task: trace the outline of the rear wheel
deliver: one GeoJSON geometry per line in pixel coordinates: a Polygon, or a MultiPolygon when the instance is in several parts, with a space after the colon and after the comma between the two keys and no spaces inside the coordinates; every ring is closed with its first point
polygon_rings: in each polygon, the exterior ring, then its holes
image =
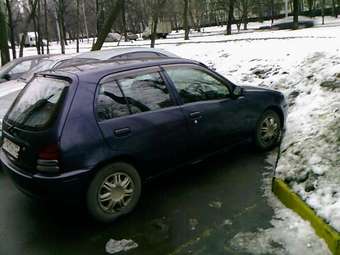
{"type": "Polygon", "coordinates": [[[141,180],[139,175],[135,168],[127,163],[120,162],[108,165],[99,171],[90,184],[87,194],[87,207],[90,214],[97,220],[103,222],[111,222],[119,217],[132,211],[137,204],[141,193],[141,180]]]}
{"type": "Polygon", "coordinates": [[[255,144],[259,149],[264,150],[269,150],[273,148],[279,144],[281,140],[282,136],[282,124],[279,115],[275,111],[271,110],[266,110],[263,114],[258,121],[255,134],[255,144]]]}

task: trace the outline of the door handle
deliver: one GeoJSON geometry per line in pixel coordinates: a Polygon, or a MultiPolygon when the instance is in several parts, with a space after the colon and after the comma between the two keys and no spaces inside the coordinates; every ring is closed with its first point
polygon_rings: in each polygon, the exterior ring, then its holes
{"type": "Polygon", "coordinates": [[[193,112],[189,114],[192,119],[200,119],[202,116],[201,112],[193,112]]]}
{"type": "Polygon", "coordinates": [[[117,136],[125,136],[131,133],[131,129],[129,128],[122,128],[120,129],[116,129],[114,130],[114,134],[117,136]]]}

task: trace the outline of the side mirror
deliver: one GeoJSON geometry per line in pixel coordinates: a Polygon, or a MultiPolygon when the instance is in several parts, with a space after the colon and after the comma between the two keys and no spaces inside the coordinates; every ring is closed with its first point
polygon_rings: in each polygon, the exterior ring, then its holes
{"type": "Polygon", "coordinates": [[[236,99],[237,98],[243,95],[243,88],[239,86],[235,86],[234,90],[233,91],[233,95],[236,99]]]}
{"type": "Polygon", "coordinates": [[[7,73],[8,74],[4,74],[3,76],[3,80],[4,79],[8,81],[11,80],[11,75],[7,73]]]}

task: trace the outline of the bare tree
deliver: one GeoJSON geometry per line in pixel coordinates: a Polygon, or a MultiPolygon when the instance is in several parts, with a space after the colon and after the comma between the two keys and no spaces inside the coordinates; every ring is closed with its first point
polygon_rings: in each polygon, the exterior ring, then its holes
{"type": "Polygon", "coordinates": [[[13,20],[12,7],[11,1],[7,0],[6,0],[7,12],[8,20],[10,40],[11,46],[13,60],[14,59],[16,58],[16,54],[15,37],[15,33],[13,20]]]}
{"type": "Polygon", "coordinates": [[[105,40],[111,29],[113,24],[120,12],[122,8],[122,5],[124,0],[117,0],[115,5],[110,14],[107,18],[100,32],[99,32],[97,40],[95,44],[93,46],[91,51],[100,50],[105,40]]]}
{"type": "Polygon", "coordinates": [[[79,0],[76,0],[76,8],[77,16],[76,14],[77,23],[77,27],[76,42],[76,52],[79,53],[79,43],[80,27],[80,5],[79,0]]]}
{"type": "Polygon", "coordinates": [[[150,1],[151,7],[151,16],[152,20],[151,29],[151,42],[150,47],[153,48],[155,47],[155,43],[157,36],[157,29],[159,20],[161,15],[162,15],[161,10],[163,10],[164,7],[167,1],[168,0],[152,0],[150,1]]]}
{"type": "Polygon", "coordinates": [[[299,0],[293,0],[293,16],[294,14],[293,20],[294,24],[293,25],[294,29],[298,29],[299,25],[298,23],[299,9],[299,0]]]}
{"type": "Polygon", "coordinates": [[[30,0],[29,3],[31,7],[31,9],[27,18],[25,21],[24,25],[23,34],[21,38],[20,39],[20,44],[19,57],[22,57],[23,55],[23,49],[25,45],[25,42],[27,34],[28,29],[31,22],[34,18],[38,1],[39,0],[30,0]]]}
{"type": "Polygon", "coordinates": [[[189,16],[188,18],[189,14],[189,0],[184,0],[184,6],[183,21],[183,25],[185,32],[184,40],[185,38],[185,40],[189,40],[189,30],[190,32],[189,24],[189,20],[188,22],[189,16]]]}
{"type": "Polygon", "coordinates": [[[82,8],[83,18],[85,31],[88,42],[89,42],[89,33],[88,29],[87,20],[85,9],[85,2],[86,1],[82,0],[82,8]]]}
{"type": "Polygon", "coordinates": [[[127,31],[126,18],[126,3],[125,3],[126,1],[124,0],[122,4],[122,9],[121,13],[122,17],[122,28],[125,39],[125,41],[128,41],[127,31]]]}
{"type": "Polygon", "coordinates": [[[4,8],[3,9],[4,6],[2,0],[0,0],[0,42],[1,60],[1,64],[3,65],[10,61],[10,57],[8,45],[7,26],[7,25],[4,8]]]}
{"type": "Polygon", "coordinates": [[[56,12],[57,23],[59,35],[59,39],[61,47],[61,53],[64,54],[65,54],[65,45],[66,39],[65,32],[64,17],[64,13],[65,9],[64,0],[55,0],[55,4],[56,12]]]}
{"type": "Polygon", "coordinates": [[[228,18],[227,23],[227,35],[231,35],[232,31],[232,26],[234,19],[234,6],[235,0],[229,0],[228,18]]]}
{"type": "Polygon", "coordinates": [[[325,0],[321,0],[321,11],[322,21],[322,25],[326,24],[325,23],[325,0]]]}
{"type": "Polygon", "coordinates": [[[48,13],[47,8],[48,10],[47,4],[47,0],[44,0],[44,16],[45,30],[45,34],[47,43],[46,48],[47,54],[51,53],[50,52],[49,47],[49,39],[48,22],[48,13]]]}

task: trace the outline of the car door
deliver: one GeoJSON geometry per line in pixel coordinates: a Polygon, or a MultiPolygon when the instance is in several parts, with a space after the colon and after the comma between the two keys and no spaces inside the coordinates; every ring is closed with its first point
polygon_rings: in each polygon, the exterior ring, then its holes
{"type": "Polygon", "coordinates": [[[106,77],[100,83],[96,103],[96,112],[100,128],[106,140],[113,151],[115,156],[128,156],[142,164],[148,175],[152,175],[157,174],[180,163],[186,158],[188,131],[186,127],[186,121],[180,106],[176,105],[174,98],[163,79],[159,67],[151,68],[106,77]]]}
{"type": "Polygon", "coordinates": [[[235,98],[231,97],[231,86],[208,70],[202,67],[194,65],[184,65],[178,66],[174,65],[172,66],[164,66],[164,69],[171,82],[176,89],[178,98],[182,104],[182,110],[187,120],[187,124],[190,134],[190,146],[192,155],[197,157],[203,154],[207,154],[221,149],[226,146],[231,145],[239,141],[246,129],[247,123],[243,121],[245,103],[243,97],[235,98]]]}

